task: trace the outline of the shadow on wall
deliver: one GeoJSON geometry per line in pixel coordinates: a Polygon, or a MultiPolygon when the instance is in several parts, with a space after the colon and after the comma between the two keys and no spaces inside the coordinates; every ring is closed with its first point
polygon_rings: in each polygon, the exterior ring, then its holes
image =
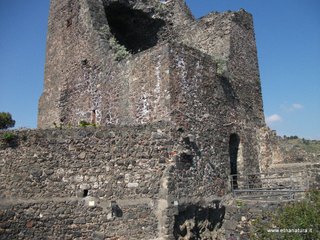
{"type": "Polygon", "coordinates": [[[212,207],[208,207],[206,208],[195,205],[191,205],[179,207],[179,214],[175,216],[174,233],[175,239],[188,239],[192,240],[201,239],[211,239],[210,237],[214,235],[214,232],[222,226],[222,222],[224,218],[225,214],[225,207],[220,205],[220,201],[214,202],[212,207]]]}

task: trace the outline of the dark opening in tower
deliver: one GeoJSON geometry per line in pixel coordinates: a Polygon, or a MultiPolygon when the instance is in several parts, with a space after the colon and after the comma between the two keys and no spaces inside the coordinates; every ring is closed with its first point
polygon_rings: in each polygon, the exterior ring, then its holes
{"type": "Polygon", "coordinates": [[[91,115],[91,124],[96,124],[96,110],[92,110],[91,115]]]}
{"type": "Polygon", "coordinates": [[[229,143],[229,147],[230,165],[231,183],[231,185],[233,189],[237,189],[238,188],[237,175],[235,174],[238,174],[237,166],[238,152],[240,141],[240,139],[238,135],[236,134],[231,134],[230,136],[229,143]]]}
{"type": "Polygon", "coordinates": [[[156,45],[158,41],[161,30],[165,24],[164,20],[151,18],[148,14],[140,10],[135,10],[128,7],[118,2],[112,3],[105,8],[106,15],[111,32],[115,37],[118,42],[122,45],[125,46],[128,51],[134,54],[152,47],[156,45]]]}

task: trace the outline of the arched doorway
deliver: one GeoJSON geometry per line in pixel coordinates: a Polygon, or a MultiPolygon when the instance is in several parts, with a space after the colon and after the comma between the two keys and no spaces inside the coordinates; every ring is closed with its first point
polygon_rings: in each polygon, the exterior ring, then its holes
{"type": "Polygon", "coordinates": [[[230,166],[231,182],[231,186],[233,189],[237,189],[238,187],[237,177],[238,171],[238,163],[237,161],[238,157],[238,153],[240,141],[240,137],[236,134],[232,134],[230,135],[229,144],[229,148],[230,166]]]}

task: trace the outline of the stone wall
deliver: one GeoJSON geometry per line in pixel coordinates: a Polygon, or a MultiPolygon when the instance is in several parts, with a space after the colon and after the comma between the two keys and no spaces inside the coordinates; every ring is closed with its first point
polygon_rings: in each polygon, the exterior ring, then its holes
{"type": "Polygon", "coordinates": [[[259,161],[265,164],[274,148],[267,144],[268,133],[263,134],[264,121],[259,74],[252,16],[243,10],[238,12],[212,13],[198,20],[194,19],[183,0],[166,1],[68,0],[56,0],[51,2],[47,45],[47,54],[44,91],[39,103],[38,127],[45,129],[57,126],[63,129],[39,130],[18,132],[19,138],[3,146],[0,153],[3,165],[1,172],[1,196],[4,200],[2,216],[6,220],[2,232],[8,236],[15,236],[26,225],[25,234],[37,235],[42,230],[47,236],[88,239],[90,232],[100,238],[115,239],[130,235],[131,239],[175,239],[190,234],[178,229],[194,224],[195,229],[206,224],[204,236],[211,235],[223,220],[224,209],[217,202],[230,191],[229,175],[257,172],[261,169],[259,161]],[[52,228],[44,227],[41,218],[53,214],[52,228]],[[98,128],[78,129],[80,120],[100,126],[98,128]],[[204,217],[210,210],[215,216],[204,217]],[[32,213],[25,220],[25,211],[32,213]],[[64,227],[60,222],[67,222],[64,227]]]}
{"type": "MultiPolygon", "coordinates": [[[[108,7],[113,4],[117,4],[117,1],[84,0],[78,1],[57,1],[51,1],[47,41],[47,51],[45,73],[44,90],[39,102],[38,126],[42,128],[52,127],[54,122],[63,124],[76,125],[82,120],[91,122],[93,113],[98,124],[110,124],[118,123],[113,115],[117,116],[123,107],[123,94],[126,89],[128,79],[120,78],[125,70],[125,63],[118,63],[121,59],[132,56],[131,52],[120,44],[121,38],[117,39],[117,35],[112,30],[108,22],[108,7]],[[116,102],[116,105],[110,105],[110,99],[116,102]]],[[[156,33],[159,42],[165,41],[174,38],[172,28],[181,24],[186,24],[193,19],[184,1],[171,1],[166,4],[155,1],[138,1],[124,1],[118,4],[120,9],[130,9],[134,11],[137,19],[143,15],[145,25],[135,26],[137,31],[148,31],[151,26],[148,21],[158,20],[165,24],[156,33]]],[[[145,69],[142,65],[138,68],[145,69]]]]}
{"type": "MultiPolygon", "coordinates": [[[[184,216],[183,212],[190,205],[198,217],[202,216],[199,212],[202,208],[212,208],[215,202],[229,191],[228,175],[221,170],[229,164],[228,153],[216,156],[209,144],[214,143],[228,151],[228,141],[220,138],[214,138],[208,128],[196,136],[195,130],[183,125],[179,126],[162,122],[149,125],[97,128],[90,127],[74,129],[26,130],[1,133],[0,161],[1,165],[0,186],[0,239],[14,238],[21,239],[25,238],[106,239],[140,239],[175,239],[177,224],[184,224],[183,219],[188,219],[191,215],[184,216]],[[15,134],[12,140],[4,140],[4,133],[15,134]]],[[[207,228],[209,232],[213,233],[211,228],[207,228]]],[[[201,217],[202,221],[209,221],[201,217]]]]}
{"type": "Polygon", "coordinates": [[[267,127],[264,127],[259,129],[258,133],[259,139],[260,165],[261,171],[265,172],[270,168],[279,164],[293,164],[297,163],[304,164],[311,164],[319,162],[319,155],[317,149],[317,144],[313,145],[316,147],[307,148],[310,141],[312,145],[312,140],[299,139],[297,136],[295,139],[295,143],[289,139],[278,136],[276,132],[272,130],[267,127]]]}
{"type": "MultiPolygon", "coordinates": [[[[320,184],[319,169],[319,156],[311,150],[307,151],[302,145],[294,144],[286,139],[276,135],[276,132],[264,127],[259,130],[258,134],[259,138],[258,142],[259,150],[259,156],[260,172],[264,173],[273,174],[273,173],[284,176],[289,176],[291,183],[292,181],[297,189],[319,189],[320,184]]],[[[288,186],[287,180],[279,178],[277,182],[279,186],[288,186]]],[[[304,145],[303,140],[297,138],[296,141],[304,145]]]]}
{"type": "Polygon", "coordinates": [[[45,89],[39,105],[39,127],[44,128],[52,127],[54,123],[64,126],[77,126],[81,120],[103,126],[110,124],[125,125],[145,124],[160,121],[169,121],[182,132],[176,136],[187,151],[178,157],[178,161],[186,161],[191,167],[181,174],[180,185],[190,186],[190,193],[197,195],[205,194],[206,185],[211,184],[212,179],[226,179],[230,172],[230,141],[232,135],[240,139],[236,147],[234,164],[239,166],[233,173],[256,172],[259,168],[259,130],[264,123],[256,49],[251,15],[242,10],[238,12],[214,13],[195,21],[183,1],[170,1],[163,3],[156,1],[93,1],[83,0],[77,3],[60,1],[52,2],[49,26],[45,89]],[[118,60],[126,47],[134,45],[134,40],[139,39],[142,34],[140,43],[145,41],[145,46],[141,46],[141,51],[135,47],[132,53],[128,52],[118,60]],[[188,178],[193,179],[196,174],[192,173],[194,168],[202,172],[202,177],[195,186],[188,178]],[[62,18],[59,8],[64,9],[74,17],[70,20],[62,18]],[[130,27],[131,37],[122,31],[121,27],[130,27]],[[64,28],[57,28],[64,20],[67,24],[64,28]],[[152,37],[148,40],[143,39],[143,35],[152,37]],[[114,11],[120,14],[123,18],[114,15],[114,11]],[[57,74],[58,81],[51,80],[57,74]],[[132,18],[141,24],[137,26],[132,18]],[[62,68],[56,69],[54,65],[58,65],[62,68]],[[53,47],[59,45],[58,49],[53,47]]]}
{"type": "Polygon", "coordinates": [[[230,59],[227,64],[231,83],[240,102],[242,107],[242,114],[249,116],[247,121],[254,122],[259,127],[265,126],[262,98],[260,78],[257,53],[256,45],[252,15],[242,10],[232,15],[230,47],[230,59]]]}
{"type": "MultiPolygon", "coordinates": [[[[229,147],[229,134],[238,129],[244,150],[255,138],[246,138],[247,134],[244,129],[225,126],[217,120],[215,115],[202,112],[200,107],[198,115],[188,111],[188,104],[172,115],[180,124],[162,122],[136,126],[118,126],[56,129],[40,130],[27,130],[8,132],[18,136],[10,140],[2,140],[0,154],[1,171],[0,180],[1,215],[0,220],[1,238],[34,238],[99,239],[137,239],[174,239],[182,233],[176,230],[181,226],[186,226],[193,218],[197,219],[194,231],[202,224],[208,224],[204,234],[216,234],[216,227],[220,228],[223,222],[223,208],[218,207],[221,200],[230,190],[229,174],[230,170],[229,147]],[[220,127],[227,132],[218,136],[214,135],[215,129],[220,127]],[[179,122],[181,112],[187,114],[191,118],[184,118],[179,122]],[[212,215],[203,215],[203,211],[213,211],[212,215]],[[211,120],[217,124],[215,128],[208,124],[211,120]]],[[[194,104],[193,99],[187,99],[191,92],[184,97],[180,96],[184,103],[194,104]]],[[[245,155],[253,159],[256,153],[248,151],[245,155]]],[[[254,161],[245,163],[248,168],[256,165],[254,161]]],[[[176,75],[181,72],[177,68],[176,75]]],[[[202,99],[199,91],[197,96],[202,99]]]]}
{"type": "MultiPolygon", "coordinates": [[[[113,124],[131,124],[151,122],[161,119],[168,120],[168,112],[179,107],[170,98],[174,98],[179,92],[172,92],[171,87],[180,84],[173,74],[175,67],[189,69],[183,80],[193,81],[195,76],[200,79],[206,62],[211,61],[214,68],[211,72],[212,84],[215,85],[217,74],[221,76],[219,80],[225,91],[223,101],[230,105],[221,105],[227,110],[233,103],[232,110],[237,113],[233,120],[243,125],[252,123],[262,127],[264,123],[258,65],[252,19],[251,15],[242,10],[238,12],[212,13],[198,20],[194,20],[183,0],[162,3],[155,1],[97,1],[80,0],[82,1],[53,1],[51,5],[47,45],[47,57],[44,92],[39,102],[39,127],[44,128],[52,127],[53,123],[76,126],[81,121],[94,122],[100,125],[113,124]],[[173,49],[176,55],[194,54],[198,65],[196,68],[174,60],[173,49]],[[123,27],[130,28],[131,36],[121,31],[123,27]],[[117,18],[112,11],[118,11],[124,18],[117,18]],[[131,18],[135,19],[141,25],[135,25],[131,18]],[[136,48],[145,41],[140,50],[136,48]],[[162,106],[153,106],[156,102],[162,106]],[[152,112],[154,116],[146,116],[152,112]],[[145,40],[142,36],[149,36],[145,40]],[[132,46],[137,46],[131,51],[132,46]]],[[[177,87],[174,91],[184,91],[177,87]]],[[[210,104],[208,98],[204,104],[210,104]]]]}
{"type": "Polygon", "coordinates": [[[158,220],[161,216],[161,209],[159,203],[163,197],[161,193],[161,183],[166,168],[170,161],[170,150],[172,146],[171,135],[165,123],[152,126],[148,126],[99,129],[95,128],[63,130],[55,129],[42,131],[36,130],[30,130],[14,132],[18,137],[14,146],[2,145],[0,152],[1,170],[0,239],[7,239],[42,239],[46,238],[55,239],[96,239],[95,236],[101,236],[97,239],[118,239],[122,236],[130,236],[130,239],[153,239],[158,237],[158,220]]]}
{"type": "Polygon", "coordinates": [[[237,105],[242,107],[236,110],[242,114],[251,117],[247,120],[257,123],[260,127],[264,125],[264,120],[262,98],[258,63],[252,15],[242,9],[237,12],[212,13],[203,17],[180,30],[178,41],[182,42],[187,45],[199,50],[211,56],[217,62],[218,68],[218,73],[227,78],[230,83],[229,94],[237,100],[237,105]]]}

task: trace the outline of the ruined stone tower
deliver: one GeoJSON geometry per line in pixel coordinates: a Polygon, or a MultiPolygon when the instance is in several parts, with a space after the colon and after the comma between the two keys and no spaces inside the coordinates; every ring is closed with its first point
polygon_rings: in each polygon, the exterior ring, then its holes
{"type": "MultiPolygon", "coordinates": [[[[263,182],[261,171],[267,169],[274,159],[284,159],[276,135],[265,127],[252,16],[243,10],[237,12],[213,13],[195,20],[183,0],[51,0],[48,34],[44,90],[39,103],[38,129],[28,129],[11,132],[11,139],[4,136],[7,132],[0,133],[0,239],[161,240],[228,239],[232,233],[239,239],[247,239],[247,229],[257,211],[252,211],[232,205],[231,189],[245,190],[261,189],[264,183],[270,190],[275,188],[263,182]],[[81,120],[97,125],[97,127],[78,127],[81,120]],[[250,217],[243,221],[247,211],[250,217]]],[[[319,179],[319,164],[316,165],[312,179],[319,179]]],[[[307,178],[299,173],[299,179],[307,178]]]]}
{"type": "Polygon", "coordinates": [[[160,1],[156,0],[146,1],[132,1],[90,0],[72,1],[53,0],[51,4],[47,42],[47,50],[44,91],[40,99],[39,108],[38,127],[43,128],[53,127],[53,123],[77,126],[80,121],[90,122],[102,126],[109,124],[138,124],[149,123],[163,120],[175,122],[189,115],[199,118],[207,114],[213,115],[224,124],[235,122],[235,125],[248,124],[260,125],[264,123],[255,41],[251,15],[244,11],[225,13],[212,13],[198,20],[194,19],[183,0],[160,1]]]}
{"type": "Polygon", "coordinates": [[[252,16],[243,10],[238,12],[212,13],[196,21],[183,0],[160,1],[156,0],[148,1],[137,0],[133,1],[94,0],[68,1],[52,0],[51,4],[47,42],[47,54],[44,91],[40,99],[38,123],[39,128],[51,128],[54,123],[66,126],[77,126],[82,121],[103,126],[112,124],[119,125],[135,125],[156,123],[160,121],[169,122],[178,128],[198,136],[202,141],[208,137],[208,145],[215,153],[214,158],[225,153],[232,156],[231,173],[237,173],[249,163],[251,170],[258,169],[257,131],[265,125],[264,120],[257,56],[252,16]]]}
{"type": "Polygon", "coordinates": [[[252,16],[243,10],[237,12],[213,13],[195,20],[183,0],[51,0],[48,32],[44,90],[39,103],[38,129],[18,132],[16,148],[0,147],[1,172],[0,179],[0,218],[8,222],[0,233],[4,239],[129,239],[133,240],[212,239],[225,224],[225,208],[221,201],[231,188],[238,185],[237,179],[230,179],[230,174],[259,172],[260,146],[259,140],[260,130],[265,126],[263,114],[260,84],[252,16]],[[97,128],[78,128],[80,120],[95,124],[97,128]],[[53,128],[54,123],[62,128],[53,128]]]}

